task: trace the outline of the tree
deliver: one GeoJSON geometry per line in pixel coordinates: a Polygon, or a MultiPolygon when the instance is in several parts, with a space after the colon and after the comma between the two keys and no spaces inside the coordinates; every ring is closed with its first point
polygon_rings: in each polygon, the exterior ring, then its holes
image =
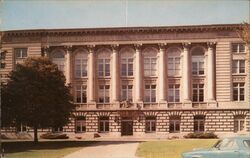
{"type": "Polygon", "coordinates": [[[70,115],[75,108],[71,101],[72,99],[70,92],[69,87],[65,86],[65,78],[62,72],[58,70],[57,66],[51,62],[48,58],[42,57],[37,58],[27,58],[23,64],[19,64],[16,66],[16,70],[12,71],[10,74],[8,83],[3,88],[2,94],[3,102],[3,125],[15,125],[16,127],[21,124],[26,125],[34,129],[34,142],[38,142],[37,132],[38,128],[62,127],[68,123],[70,115]]]}

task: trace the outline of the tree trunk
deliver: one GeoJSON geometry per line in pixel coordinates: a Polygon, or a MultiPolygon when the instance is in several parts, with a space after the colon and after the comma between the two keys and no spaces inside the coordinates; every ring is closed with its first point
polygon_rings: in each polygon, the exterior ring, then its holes
{"type": "Polygon", "coordinates": [[[34,127],[34,143],[38,143],[38,137],[37,132],[38,134],[37,130],[38,131],[36,124],[34,127]]]}

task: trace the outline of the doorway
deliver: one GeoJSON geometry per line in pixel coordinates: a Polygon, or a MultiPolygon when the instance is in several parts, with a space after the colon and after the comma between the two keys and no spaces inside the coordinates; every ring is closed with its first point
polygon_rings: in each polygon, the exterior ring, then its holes
{"type": "Polygon", "coordinates": [[[133,135],[133,121],[134,120],[130,119],[124,118],[126,119],[122,119],[121,124],[121,135],[124,136],[129,135],[133,135]]]}

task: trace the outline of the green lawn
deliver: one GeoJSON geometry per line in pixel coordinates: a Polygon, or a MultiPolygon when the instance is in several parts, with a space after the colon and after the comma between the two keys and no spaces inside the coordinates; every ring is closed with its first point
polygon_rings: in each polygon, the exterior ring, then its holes
{"type": "Polygon", "coordinates": [[[34,142],[30,142],[26,141],[28,142],[4,142],[3,145],[5,152],[5,157],[8,158],[59,158],[73,152],[78,150],[85,146],[95,143],[95,142],[74,141],[52,141],[40,142],[37,144],[32,143],[34,142]]]}
{"type": "Polygon", "coordinates": [[[217,140],[218,139],[186,139],[184,140],[178,140],[158,141],[154,141],[141,143],[138,148],[136,154],[138,157],[149,158],[181,158],[181,153],[185,151],[189,151],[193,149],[194,148],[207,148],[212,146],[217,140]]]}

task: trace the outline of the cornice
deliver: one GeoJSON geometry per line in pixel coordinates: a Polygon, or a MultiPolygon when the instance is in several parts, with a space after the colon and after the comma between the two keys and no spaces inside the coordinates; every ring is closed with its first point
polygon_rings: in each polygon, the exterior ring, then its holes
{"type": "Polygon", "coordinates": [[[2,31],[4,32],[4,36],[12,36],[16,37],[21,36],[61,36],[92,35],[112,34],[141,33],[176,33],[195,32],[224,31],[233,31],[241,28],[241,24],[219,24],[215,25],[199,25],[177,26],[173,26],[141,27],[126,27],[94,28],[87,28],[65,29],[48,29],[26,30],[18,30],[2,31]]]}

